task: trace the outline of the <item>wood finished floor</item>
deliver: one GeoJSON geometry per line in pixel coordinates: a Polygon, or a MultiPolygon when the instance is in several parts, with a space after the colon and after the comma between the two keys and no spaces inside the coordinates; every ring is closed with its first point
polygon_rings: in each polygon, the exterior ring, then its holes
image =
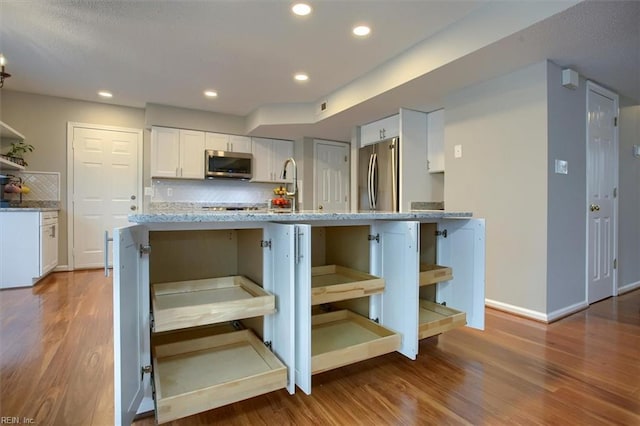
{"type": "MultiPolygon", "coordinates": [[[[640,425],[640,290],[592,305],[589,309],[549,325],[542,324],[487,309],[485,332],[462,328],[421,342],[419,357],[415,362],[395,353],[314,376],[312,396],[299,392],[292,396],[282,390],[177,421],[173,425],[285,425],[289,424],[402,425],[482,424],[640,425]]],[[[112,283],[99,270],[52,274],[34,288],[0,291],[0,416],[27,418],[40,425],[113,425],[112,283]]],[[[136,421],[137,426],[154,425],[153,416],[136,421]]]]}

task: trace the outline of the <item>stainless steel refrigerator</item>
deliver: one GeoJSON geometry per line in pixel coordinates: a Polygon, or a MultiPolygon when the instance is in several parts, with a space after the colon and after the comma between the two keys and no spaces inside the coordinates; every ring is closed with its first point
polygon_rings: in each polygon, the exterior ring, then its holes
{"type": "Polygon", "coordinates": [[[373,210],[395,212],[399,212],[399,138],[393,138],[360,148],[359,153],[358,183],[359,191],[359,210],[373,210]]]}

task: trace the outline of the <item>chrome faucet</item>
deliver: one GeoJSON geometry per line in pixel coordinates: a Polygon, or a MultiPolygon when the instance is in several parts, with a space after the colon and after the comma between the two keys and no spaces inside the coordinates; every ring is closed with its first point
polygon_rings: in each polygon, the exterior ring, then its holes
{"type": "MultiPolygon", "coordinates": [[[[287,169],[288,164],[291,163],[293,170],[293,187],[292,191],[286,190],[286,196],[290,198],[292,207],[291,206],[291,211],[294,212],[296,211],[296,206],[298,193],[297,188],[297,166],[294,158],[289,158],[285,160],[283,167],[282,179],[286,179],[287,169]]],[[[285,189],[287,185],[285,182],[285,189]]]]}

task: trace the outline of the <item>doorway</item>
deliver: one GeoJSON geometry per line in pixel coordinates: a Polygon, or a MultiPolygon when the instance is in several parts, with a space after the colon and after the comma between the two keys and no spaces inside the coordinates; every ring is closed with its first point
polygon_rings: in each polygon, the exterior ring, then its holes
{"type": "Polygon", "coordinates": [[[111,262],[113,257],[108,247],[105,231],[111,234],[114,228],[128,225],[127,215],[140,209],[140,196],[142,181],[142,149],[143,141],[142,130],[78,123],[68,123],[67,136],[68,168],[68,245],[69,267],[73,269],[100,268],[111,262]]]}
{"type": "Polygon", "coordinates": [[[313,209],[334,212],[343,212],[348,210],[349,206],[349,147],[345,143],[322,140],[314,140],[314,202],[313,209]]]}
{"type": "Polygon", "coordinates": [[[590,304],[617,294],[616,260],[617,256],[617,199],[618,167],[618,95],[591,82],[587,82],[587,210],[587,263],[587,302],[590,304]]]}

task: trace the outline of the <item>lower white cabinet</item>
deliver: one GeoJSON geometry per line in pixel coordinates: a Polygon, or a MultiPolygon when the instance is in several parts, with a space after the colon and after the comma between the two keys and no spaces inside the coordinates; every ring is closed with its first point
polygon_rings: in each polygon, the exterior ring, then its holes
{"type": "Polygon", "coordinates": [[[31,286],[57,266],[58,262],[58,211],[6,211],[0,213],[0,288],[7,288],[31,286]]]}
{"type": "Polygon", "coordinates": [[[296,386],[311,395],[313,375],[397,350],[412,360],[417,357],[419,340],[463,325],[484,328],[484,219],[437,219],[423,224],[416,220],[325,220],[317,223],[215,222],[194,224],[154,223],[136,225],[114,230],[114,328],[115,416],[117,424],[130,424],[138,411],[155,410],[156,421],[163,423],[282,388],[293,394],[296,386]]]}

